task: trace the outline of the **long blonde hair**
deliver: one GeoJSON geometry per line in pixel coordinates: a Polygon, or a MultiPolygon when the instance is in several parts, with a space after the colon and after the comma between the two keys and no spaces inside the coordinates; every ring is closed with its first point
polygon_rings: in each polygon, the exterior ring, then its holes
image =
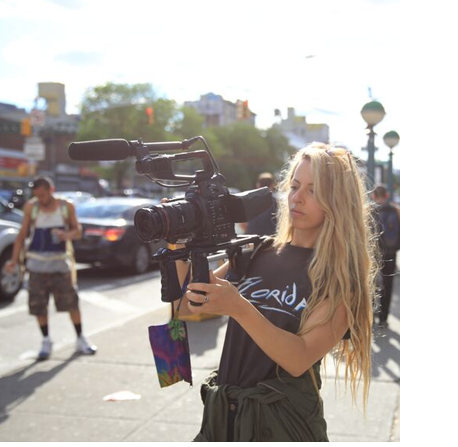
{"type": "MultiPolygon", "coordinates": [[[[280,195],[288,194],[295,171],[299,163],[305,159],[310,160],[316,200],[325,213],[325,220],[316,243],[314,255],[308,271],[312,287],[312,293],[302,314],[298,335],[303,335],[318,325],[304,329],[307,318],[324,299],[329,299],[330,304],[328,313],[320,324],[326,323],[334,316],[337,306],[343,303],[347,311],[350,340],[341,340],[336,347],[337,369],[345,361],[345,383],[350,379],[351,390],[354,402],[360,381],[363,380],[363,403],[365,408],[367,402],[371,373],[371,352],[373,309],[375,298],[375,281],[378,265],[377,245],[373,230],[374,227],[369,199],[357,165],[348,151],[319,143],[313,143],[295,154],[283,172],[283,177],[278,188],[280,195]]],[[[278,249],[291,241],[294,230],[291,224],[287,199],[279,202],[277,232],[273,245],[278,249]]]]}

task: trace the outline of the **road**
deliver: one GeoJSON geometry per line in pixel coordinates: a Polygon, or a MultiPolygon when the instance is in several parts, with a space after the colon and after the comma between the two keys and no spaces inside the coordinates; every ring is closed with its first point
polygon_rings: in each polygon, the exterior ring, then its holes
{"type": "MultiPolygon", "coordinates": [[[[119,268],[101,269],[96,269],[83,265],[78,265],[78,280],[84,331],[86,335],[90,336],[133,319],[151,311],[164,307],[160,299],[160,273],[157,269],[142,275],[133,276],[119,268]]],[[[39,349],[41,341],[41,334],[35,318],[29,315],[27,303],[28,293],[24,288],[12,303],[0,303],[0,376],[8,371],[25,366],[33,362],[39,349]]],[[[69,317],[67,313],[57,313],[51,300],[49,308],[49,325],[50,335],[53,340],[55,350],[75,343],[75,333],[69,317]]]]}
{"type": "MultiPolygon", "coordinates": [[[[36,322],[27,312],[27,293],[22,291],[15,302],[0,309],[0,441],[80,441],[189,441],[199,431],[203,408],[200,399],[200,383],[218,364],[223,344],[227,319],[223,317],[188,323],[194,388],[183,382],[160,389],[147,336],[147,327],[168,319],[169,306],[160,301],[160,273],[156,271],[140,276],[129,276],[121,270],[93,270],[81,268],[79,272],[80,292],[85,331],[100,348],[97,356],[75,356],[73,351],[75,335],[67,314],[51,313],[50,325],[55,344],[55,355],[47,362],[34,362],[41,338],[36,322]],[[139,395],[142,399],[115,403],[103,401],[106,395],[127,390],[139,395]],[[180,422],[177,430],[177,416],[180,422]]],[[[400,278],[397,274],[394,284],[394,293],[388,329],[374,331],[372,382],[366,417],[359,398],[356,406],[352,404],[350,391],[345,392],[344,381],[333,379],[338,375],[334,368],[332,355],[327,356],[326,378],[321,391],[324,400],[329,439],[335,442],[374,441],[400,441],[400,278]]]]}

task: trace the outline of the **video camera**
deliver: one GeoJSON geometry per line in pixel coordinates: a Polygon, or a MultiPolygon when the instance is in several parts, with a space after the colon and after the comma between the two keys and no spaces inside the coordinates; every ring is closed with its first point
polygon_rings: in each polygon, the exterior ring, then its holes
{"type": "Polygon", "coordinates": [[[207,256],[225,250],[231,263],[231,271],[235,272],[240,270],[241,246],[252,243],[257,244],[261,239],[257,236],[236,236],[235,223],[246,222],[269,208],[272,203],[271,191],[266,187],[236,194],[231,194],[225,184],[225,178],[221,173],[207,143],[203,137],[199,136],[181,141],[145,143],[140,139],[136,141],[116,139],[74,142],[69,145],[69,157],[74,160],[96,160],[100,161],[115,160],[123,160],[131,156],[136,156],[136,170],[138,174],[144,175],[154,182],[167,188],[188,187],[183,197],[176,198],[160,204],[138,209],[133,220],[138,237],[144,242],[164,240],[171,244],[184,244],[185,248],[175,250],[161,249],[152,257],[160,262],[162,281],[161,295],[164,302],[171,302],[182,297],[182,293],[179,284],[175,264],[176,260],[191,260],[192,274],[192,282],[209,282],[208,265],[207,256]],[[180,164],[186,161],[193,163],[200,162],[203,169],[198,169],[191,175],[178,173],[180,164]],[[203,142],[204,150],[187,151],[197,141],[203,142]],[[185,151],[180,153],[168,154],[159,154],[165,151],[185,151]],[[166,184],[162,181],[175,182],[166,184]]]}

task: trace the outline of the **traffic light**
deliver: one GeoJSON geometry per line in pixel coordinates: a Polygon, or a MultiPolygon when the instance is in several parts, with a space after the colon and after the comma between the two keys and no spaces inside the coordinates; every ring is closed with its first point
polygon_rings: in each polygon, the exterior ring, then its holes
{"type": "Polygon", "coordinates": [[[237,119],[240,120],[245,120],[250,118],[250,111],[248,106],[248,102],[246,99],[245,101],[237,100],[236,106],[237,114],[237,119]]]}
{"type": "Polygon", "coordinates": [[[152,107],[147,107],[145,110],[146,116],[147,114],[148,125],[150,125],[154,124],[155,119],[154,118],[154,108],[152,107]]]}
{"type": "Polygon", "coordinates": [[[29,167],[28,163],[21,163],[17,168],[17,172],[18,176],[20,176],[24,177],[29,175],[29,167]]]}
{"type": "Polygon", "coordinates": [[[243,105],[242,101],[238,100],[237,99],[236,106],[236,112],[237,120],[242,120],[243,118],[243,105]]]}
{"type": "Polygon", "coordinates": [[[242,117],[243,119],[247,119],[250,117],[250,113],[248,105],[248,101],[246,99],[242,104],[242,117]]]}
{"type": "Polygon", "coordinates": [[[32,130],[29,118],[25,118],[21,120],[21,127],[20,131],[21,135],[26,136],[30,136],[32,132],[32,130]]]}

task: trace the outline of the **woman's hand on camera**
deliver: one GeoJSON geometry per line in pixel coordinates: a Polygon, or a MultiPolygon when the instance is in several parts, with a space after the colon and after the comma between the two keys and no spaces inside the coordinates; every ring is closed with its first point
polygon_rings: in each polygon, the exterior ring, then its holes
{"type": "Polygon", "coordinates": [[[202,306],[195,306],[188,302],[188,308],[193,314],[204,313],[219,315],[227,315],[234,318],[239,312],[242,312],[243,306],[247,302],[243,296],[241,296],[236,287],[226,280],[218,278],[210,270],[210,283],[189,283],[186,296],[189,300],[198,303],[202,303],[202,306]],[[197,291],[205,292],[205,295],[192,292],[197,291]]]}

